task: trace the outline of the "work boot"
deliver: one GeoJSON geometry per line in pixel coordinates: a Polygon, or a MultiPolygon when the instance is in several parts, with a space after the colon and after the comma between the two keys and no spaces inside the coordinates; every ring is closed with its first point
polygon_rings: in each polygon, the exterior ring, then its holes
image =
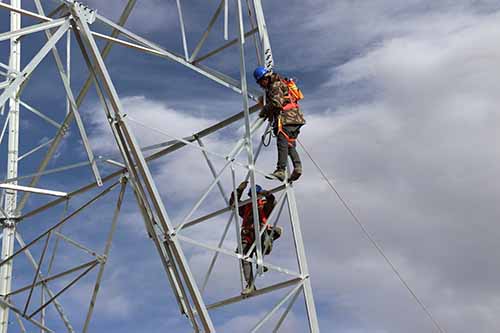
{"type": "Polygon", "coordinates": [[[252,283],[249,284],[248,283],[244,290],[241,292],[242,296],[247,296],[256,291],[256,288],[254,284],[252,283]]]}
{"type": "Polygon", "coordinates": [[[266,178],[271,179],[277,179],[281,181],[285,181],[284,180],[286,176],[285,170],[277,169],[274,172],[268,176],[266,176],[266,178]]]}
{"type": "Polygon", "coordinates": [[[302,167],[300,166],[296,166],[298,167],[295,167],[291,175],[288,180],[290,182],[292,182],[298,180],[302,174],[302,167]]]}
{"type": "Polygon", "coordinates": [[[273,229],[273,240],[275,240],[281,237],[283,233],[283,227],[279,226],[275,226],[273,229]]]}

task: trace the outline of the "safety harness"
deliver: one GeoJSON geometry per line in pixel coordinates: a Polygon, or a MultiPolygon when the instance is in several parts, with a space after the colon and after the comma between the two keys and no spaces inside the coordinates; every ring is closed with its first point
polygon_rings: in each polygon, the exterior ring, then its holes
{"type": "MultiPolygon", "coordinates": [[[[283,96],[290,101],[283,107],[283,112],[287,112],[294,109],[299,108],[298,101],[304,98],[304,96],[300,89],[297,86],[294,80],[286,78],[287,79],[280,79],[282,83],[286,85],[288,89],[288,95],[283,96]]],[[[277,135],[282,134],[287,141],[290,147],[294,147],[296,142],[296,138],[291,138],[283,129],[282,117],[278,116],[278,131],[277,135]]]]}
{"type": "MultiPolygon", "coordinates": [[[[253,242],[253,220],[249,220],[252,214],[252,204],[250,203],[244,206],[243,221],[243,232],[245,237],[248,242],[253,242]]],[[[257,200],[259,214],[259,218],[261,226],[265,226],[269,229],[269,225],[267,225],[268,218],[264,210],[264,208],[266,201],[262,198],[257,200]]]]}

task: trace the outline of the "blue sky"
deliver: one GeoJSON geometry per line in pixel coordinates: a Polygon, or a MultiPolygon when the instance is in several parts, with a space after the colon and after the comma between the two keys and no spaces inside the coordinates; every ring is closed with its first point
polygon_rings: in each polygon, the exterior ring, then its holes
{"type": "MultiPolygon", "coordinates": [[[[498,251],[500,190],[495,182],[500,165],[497,146],[498,138],[500,7],[497,1],[472,1],[380,0],[372,1],[290,0],[285,3],[263,0],[277,71],[296,77],[306,97],[302,104],[308,122],[300,138],[337,186],[351,206],[440,324],[449,332],[495,332],[500,324],[497,314],[500,309],[498,251]]],[[[432,324],[356,226],[302,151],[305,173],[296,186],[304,236],[322,332],[349,333],[435,332],[432,324]]],[[[107,63],[128,115],[174,136],[186,136],[242,109],[240,96],[174,63],[115,46],[107,63]]],[[[188,323],[179,314],[153,245],[149,240],[130,192],[125,203],[92,325],[91,332],[189,332],[188,323]]],[[[170,215],[176,223],[182,219],[211,178],[198,150],[187,149],[150,164],[170,215]]],[[[180,54],[182,49],[174,1],[140,0],[126,27],[180,54]]],[[[64,118],[64,98],[53,60],[50,55],[33,75],[22,99],[59,121],[64,118]]],[[[64,232],[93,248],[102,249],[118,192],[114,192],[66,226],[64,232]]],[[[81,110],[94,150],[102,156],[116,156],[116,151],[95,92],[91,91],[81,110]]],[[[278,296],[272,296],[235,307],[233,312],[218,310],[212,313],[220,332],[246,332],[278,296]]],[[[90,275],[61,299],[76,327],[80,329],[95,275],[90,275]]],[[[56,130],[22,109],[21,153],[52,137],[56,130]]],[[[239,279],[233,261],[224,259],[210,284],[209,301],[237,293],[239,279]]],[[[193,48],[217,4],[201,5],[184,2],[189,50],[193,48]]],[[[45,178],[38,186],[67,192],[92,180],[88,167],[45,178]]],[[[82,161],[86,158],[74,125],[51,164],[51,168],[82,161]]],[[[49,226],[63,213],[60,206],[33,220],[28,220],[19,227],[27,241],[49,226]]],[[[242,130],[236,126],[206,139],[207,146],[220,153],[227,153],[242,130]]],[[[239,72],[236,48],[206,63],[236,78],[239,72]]],[[[286,228],[284,237],[277,246],[270,260],[290,267],[291,238],[286,228]]],[[[57,268],[61,270],[90,258],[64,244],[57,268]]],[[[302,303],[299,299],[283,331],[305,333],[302,303]]],[[[188,258],[198,279],[202,276],[209,257],[205,252],[187,247],[188,258]]],[[[166,135],[132,124],[141,146],[171,139],[166,135]]],[[[220,236],[212,230],[223,227],[225,215],[208,226],[202,226],[191,235],[215,244],[220,236]]],[[[89,1],[102,14],[116,20],[125,1],[89,1]]],[[[86,73],[74,47],[72,82],[74,92],[78,92],[86,73]]],[[[23,51],[23,66],[44,42],[42,34],[27,38],[23,51]]],[[[272,171],[276,159],[274,144],[263,152],[257,168],[272,171]]],[[[22,285],[32,279],[24,258],[16,262],[17,284],[22,285]]],[[[197,215],[222,207],[224,202],[214,191],[197,215]]],[[[43,152],[21,161],[20,175],[33,172],[43,152]]],[[[219,21],[204,51],[222,43],[222,25],[219,21]]],[[[89,199],[95,192],[70,200],[70,211],[89,199]]],[[[0,61],[7,63],[8,43],[1,42],[0,61]]],[[[8,16],[0,11],[0,30],[8,31],[8,16]]],[[[0,171],[5,174],[6,141],[0,147],[3,157],[0,171]]],[[[33,196],[28,209],[48,199],[33,196]]],[[[253,68],[253,49],[248,45],[249,71],[253,68]]],[[[232,14],[229,25],[234,37],[236,23],[232,14]]],[[[278,277],[265,276],[261,286],[278,277]]],[[[104,27],[95,25],[91,28],[105,33],[104,27]]],[[[25,0],[25,8],[33,9],[32,2],[25,0]]],[[[114,167],[101,165],[104,174],[114,167]]],[[[258,179],[267,188],[274,183],[258,179]]],[[[45,1],[48,9],[56,2],[45,1]]],[[[11,330],[19,332],[14,322],[11,330]]]]}

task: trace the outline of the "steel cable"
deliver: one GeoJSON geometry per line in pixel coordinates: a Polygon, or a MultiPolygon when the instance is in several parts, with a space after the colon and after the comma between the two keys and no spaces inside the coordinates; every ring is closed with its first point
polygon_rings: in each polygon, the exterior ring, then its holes
{"type": "Polygon", "coordinates": [[[403,277],[397,268],[385,253],[382,248],[370,233],[348,204],[340,193],[335,187],[326,174],[302,143],[301,141],[297,140],[302,149],[321,174],[322,177],[336,195],[342,204],[362,231],[365,236],[376,249],[390,267],[405,288],[416,302],[426,314],[440,333],[446,333],[446,331],[439,323],[409,285],[407,281],[403,277]]]}

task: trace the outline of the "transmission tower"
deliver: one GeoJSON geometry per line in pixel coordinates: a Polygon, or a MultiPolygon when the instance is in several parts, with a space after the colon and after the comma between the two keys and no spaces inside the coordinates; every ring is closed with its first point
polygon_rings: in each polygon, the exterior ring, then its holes
{"type": "MultiPolygon", "coordinates": [[[[0,140],[7,139],[6,176],[0,183],[3,203],[0,211],[3,230],[0,278],[0,333],[7,333],[16,324],[16,331],[26,332],[36,328],[43,332],[88,332],[103,277],[127,188],[131,190],[143,218],[146,231],[157,251],[180,312],[187,318],[194,332],[218,332],[214,322],[215,310],[224,307],[228,314],[234,304],[273,294],[281,295],[252,326],[251,332],[266,330],[278,331],[299,298],[304,299],[304,307],[297,311],[308,331],[316,333],[319,329],[293,185],[285,181],[269,191],[277,196],[276,205],[267,223],[282,226],[293,242],[292,262],[298,263],[295,268],[272,263],[272,255],[264,257],[260,236],[256,238],[251,251],[242,254],[237,203],[229,205],[229,197],[236,194],[237,176],[242,170],[250,184],[252,197],[238,205],[250,203],[257,212],[256,178],[267,175],[256,167],[263,143],[258,139],[267,126],[266,121],[253,115],[260,109],[258,99],[263,93],[252,89],[247,85],[247,71],[258,65],[272,68],[274,63],[261,0],[224,0],[198,4],[213,12],[194,49],[189,50],[181,0],[176,0],[183,54],[179,55],[123,27],[136,6],[136,1],[128,1],[118,21],[114,22],[83,3],[65,0],[33,0],[21,7],[21,0],[11,0],[10,4],[0,2],[0,8],[10,14],[10,30],[0,34],[0,43],[10,43],[9,59],[0,59],[0,110],[4,120],[0,140]],[[168,126],[153,129],[171,138],[150,147],[141,147],[131,124],[149,125],[127,114],[105,60],[114,44],[149,56],[163,58],[218,84],[242,96],[242,111],[186,137],[170,136],[168,126]],[[208,165],[209,187],[200,190],[198,199],[183,219],[175,222],[170,218],[154,178],[153,162],[184,149],[196,149],[208,165]],[[238,294],[212,301],[205,296],[220,256],[231,258],[241,278],[241,261],[255,264],[259,289],[248,295],[238,294]],[[120,155],[115,158],[98,156],[94,153],[80,108],[91,87],[94,87],[120,155]],[[56,73],[62,83],[65,106],[58,110],[38,110],[36,99],[27,103],[25,93],[50,52],[54,61],[56,73]],[[100,229],[98,238],[104,245],[102,250],[91,249],[85,242],[65,234],[62,229],[81,221],[76,216],[93,213],[91,208],[103,200],[116,200],[115,209],[109,213],[109,223],[106,233],[100,229]],[[90,303],[81,328],[75,328],[64,306],[64,298],[83,278],[96,278],[89,294],[90,303]],[[244,129],[230,151],[222,155],[211,150],[204,139],[232,125],[238,125],[244,129]],[[219,55],[229,48],[239,48],[239,75],[236,79],[202,63],[219,55]],[[79,135],[78,145],[87,160],[59,165],[73,157],[61,158],[59,152],[72,126],[79,135]],[[33,139],[33,134],[21,133],[20,116],[33,118],[54,129],[54,137],[33,139]],[[221,233],[217,245],[196,239],[196,228],[223,216],[228,216],[224,228],[214,228],[213,233],[221,233]],[[189,262],[189,245],[212,255],[207,272],[202,276],[195,276],[189,262]],[[213,28],[222,21],[223,33],[219,35],[222,46],[202,54],[206,41],[217,34],[213,28]],[[200,207],[213,197],[213,191],[220,192],[222,205],[218,210],[200,214],[200,207]],[[78,71],[86,71],[86,79],[78,94],[74,94],[70,74],[78,71]],[[70,263],[61,259],[64,246],[80,250],[82,255],[70,263]],[[232,225],[239,250],[225,246],[232,225]],[[253,42],[258,55],[255,61],[249,61],[245,46],[253,42]],[[32,53],[25,65],[21,64],[21,43],[32,53]],[[20,140],[35,144],[20,156],[20,140]],[[82,61],[75,69],[72,54],[78,54],[82,61]],[[274,275],[273,283],[266,286],[264,277],[274,275]],[[79,187],[75,185],[74,171],[79,171],[79,187]],[[236,38],[230,39],[232,25],[236,30],[236,38]],[[105,26],[112,32],[97,32],[105,26]],[[31,271],[20,262],[26,259],[31,271]],[[237,158],[247,155],[243,162],[237,158]],[[84,254],[91,259],[82,260],[84,254]]],[[[256,214],[254,214],[255,234],[262,235],[256,214]]]]}

